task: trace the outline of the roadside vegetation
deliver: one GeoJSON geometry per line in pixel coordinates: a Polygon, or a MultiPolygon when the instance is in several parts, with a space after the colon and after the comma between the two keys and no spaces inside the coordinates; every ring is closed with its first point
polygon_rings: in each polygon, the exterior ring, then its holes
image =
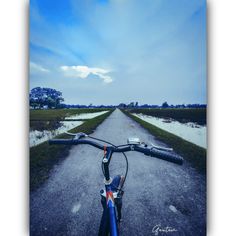
{"type": "MultiPolygon", "coordinates": [[[[36,130],[40,131],[47,130],[54,130],[60,127],[61,125],[61,121],[64,121],[66,117],[74,115],[78,115],[88,113],[93,113],[105,111],[108,111],[112,109],[91,108],[93,109],[87,108],[78,108],[74,109],[48,109],[34,110],[30,110],[30,130],[36,130]]],[[[85,121],[89,119],[87,119],[67,119],[67,121],[78,121],[76,120],[85,121]]]]}
{"type": "Polygon", "coordinates": [[[203,148],[184,140],[181,138],[175,135],[161,129],[135,116],[130,113],[130,110],[122,110],[125,114],[134,120],[147,130],[159,140],[165,143],[174,149],[176,153],[180,155],[193,166],[196,170],[205,175],[206,173],[206,149],[203,148]]]}
{"type": "MultiPolygon", "coordinates": [[[[40,186],[49,178],[50,172],[54,165],[58,163],[67,157],[72,146],[64,145],[49,145],[47,141],[43,143],[38,145],[30,148],[30,191],[34,191],[40,186]]],[[[109,112],[88,120],[81,125],[70,130],[69,132],[75,133],[78,132],[82,132],[90,134],[111,114],[113,110],[109,110],[109,112]]],[[[82,109],[75,109],[76,111],[67,110],[40,110],[35,113],[33,111],[34,117],[40,118],[39,117],[50,119],[48,118],[55,119],[60,118],[67,116],[68,112],[72,112],[70,114],[78,114],[78,110],[82,109]]],[[[56,138],[72,138],[66,134],[62,134],[55,137],[56,138]]],[[[95,112],[94,110],[99,111],[103,111],[100,109],[91,109],[91,110],[95,112]]],[[[90,108],[85,110],[89,113],[90,108]]]]}
{"type": "Polygon", "coordinates": [[[162,118],[171,118],[183,123],[190,122],[195,122],[200,125],[206,125],[206,108],[163,108],[165,109],[159,108],[137,108],[135,109],[129,109],[128,111],[132,113],[140,113],[151,116],[162,118]]]}
{"type": "Polygon", "coordinates": [[[36,121],[40,120],[41,121],[45,120],[47,121],[54,120],[52,121],[59,120],[64,120],[65,118],[66,117],[74,115],[78,115],[84,113],[91,113],[105,111],[111,109],[95,108],[78,108],[74,109],[40,109],[36,110],[32,109],[30,111],[30,121],[36,121]]]}

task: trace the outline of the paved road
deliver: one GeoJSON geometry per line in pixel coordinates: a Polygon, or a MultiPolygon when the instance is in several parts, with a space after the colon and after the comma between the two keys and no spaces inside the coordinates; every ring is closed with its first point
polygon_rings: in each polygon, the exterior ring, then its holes
{"type": "MultiPolygon", "coordinates": [[[[128,153],[129,163],[129,172],[125,187],[125,193],[123,199],[123,221],[121,227],[121,235],[156,235],[151,231],[155,225],[161,225],[162,228],[171,227],[177,231],[165,233],[159,233],[159,235],[177,235],[198,236],[205,235],[206,231],[205,227],[206,203],[206,180],[186,163],[182,166],[180,166],[151,157],[146,156],[139,153],[132,152],[128,153]]],[[[102,211],[100,200],[99,192],[103,185],[103,178],[101,170],[101,166],[102,152],[92,147],[86,145],[72,148],[69,155],[60,165],[55,167],[48,182],[30,196],[31,204],[31,208],[30,225],[31,235],[97,235],[102,211]]],[[[117,144],[121,144],[125,143],[128,137],[138,137],[143,141],[150,143],[160,144],[158,141],[138,124],[125,115],[119,110],[115,110],[97,129],[92,136],[103,138],[117,144]]],[[[112,161],[111,172],[115,174],[124,169],[124,161],[121,155],[115,154],[112,161]]]]}

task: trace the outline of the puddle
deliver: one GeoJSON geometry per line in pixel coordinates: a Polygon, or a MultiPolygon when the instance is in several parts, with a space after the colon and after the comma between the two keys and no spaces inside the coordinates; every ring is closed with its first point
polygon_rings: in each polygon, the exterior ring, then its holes
{"type": "Polygon", "coordinates": [[[176,213],[177,211],[177,209],[172,205],[170,205],[169,208],[172,212],[176,213]]]}
{"type": "Polygon", "coordinates": [[[81,205],[82,204],[78,203],[74,205],[72,209],[72,213],[76,214],[77,212],[78,214],[79,209],[80,211],[81,205]]]}

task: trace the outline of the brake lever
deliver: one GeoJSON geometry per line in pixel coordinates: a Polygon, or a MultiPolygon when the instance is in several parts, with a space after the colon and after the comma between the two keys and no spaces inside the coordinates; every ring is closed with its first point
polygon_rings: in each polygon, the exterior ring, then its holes
{"type": "Polygon", "coordinates": [[[155,145],[152,143],[151,142],[151,146],[156,149],[166,151],[171,151],[169,152],[173,151],[173,148],[162,147],[160,146],[155,145]]]}
{"type": "Polygon", "coordinates": [[[84,137],[87,137],[88,135],[82,132],[76,133],[64,132],[69,135],[74,136],[73,140],[74,139],[80,139],[84,137]]]}

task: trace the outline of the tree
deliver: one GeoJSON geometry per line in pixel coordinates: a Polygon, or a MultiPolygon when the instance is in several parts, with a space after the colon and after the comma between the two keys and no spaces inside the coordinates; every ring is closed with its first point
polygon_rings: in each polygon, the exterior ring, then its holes
{"type": "Polygon", "coordinates": [[[126,108],[128,106],[124,103],[121,103],[117,106],[121,108],[126,108]]]}
{"type": "Polygon", "coordinates": [[[63,98],[61,92],[54,89],[49,88],[45,88],[38,87],[34,88],[30,91],[30,106],[31,106],[35,108],[42,108],[45,106],[49,108],[57,108],[59,107],[61,102],[65,100],[63,98]]]}
{"type": "Polygon", "coordinates": [[[134,102],[129,102],[131,103],[127,106],[130,107],[134,107],[134,102]]]}
{"type": "Polygon", "coordinates": [[[169,106],[167,102],[165,102],[162,104],[162,108],[168,108],[169,106]]]}

